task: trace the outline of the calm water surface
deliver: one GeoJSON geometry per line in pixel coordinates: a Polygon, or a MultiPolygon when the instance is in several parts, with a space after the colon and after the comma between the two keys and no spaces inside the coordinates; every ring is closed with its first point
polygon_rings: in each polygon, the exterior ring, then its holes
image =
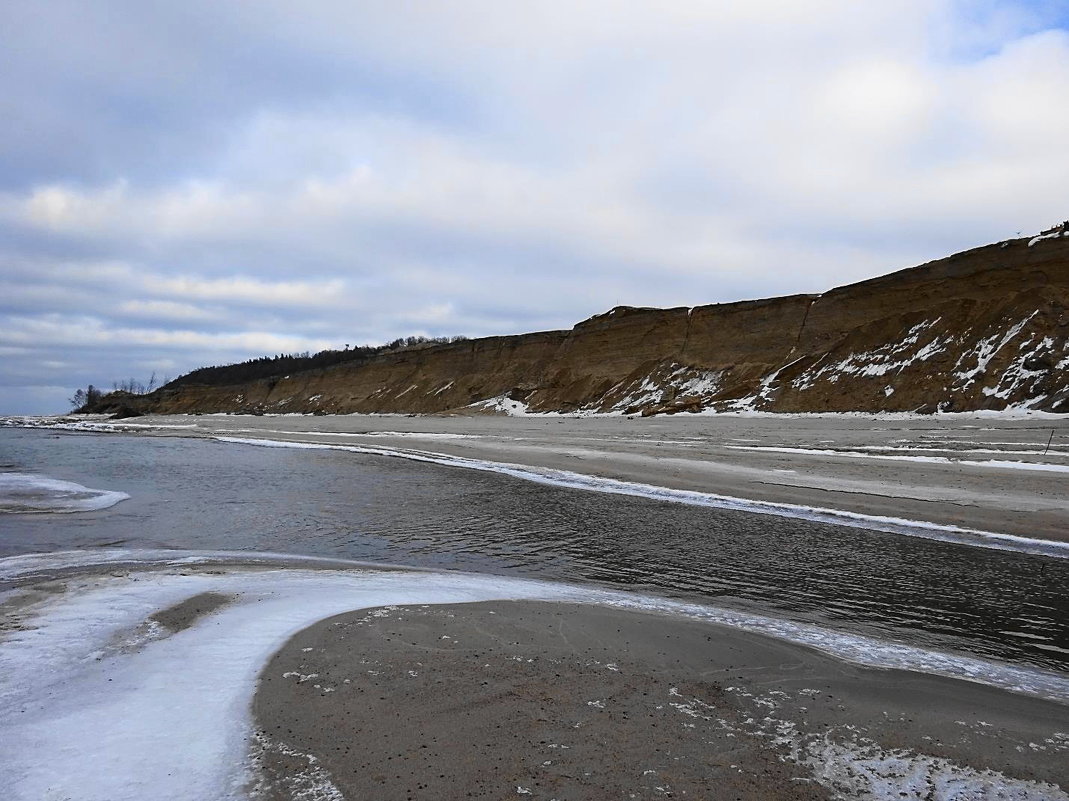
{"type": "Polygon", "coordinates": [[[0,519],[0,555],[107,546],[270,551],[527,576],[603,585],[757,611],[920,645],[1069,671],[1069,561],[983,549],[833,525],[541,485],[500,475],[336,451],[271,449],[201,440],[0,429],[0,469],[32,472],[131,495],[131,499],[104,511],[61,515],[3,515],[0,519]]]}

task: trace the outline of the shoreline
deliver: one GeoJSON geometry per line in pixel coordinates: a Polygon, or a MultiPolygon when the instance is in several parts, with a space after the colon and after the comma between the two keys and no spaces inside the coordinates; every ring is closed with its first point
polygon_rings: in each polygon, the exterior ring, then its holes
{"type": "Polygon", "coordinates": [[[214,440],[224,443],[274,448],[330,450],[401,459],[493,473],[563,488],[636,497],[659,501],[797,519],[936,540],[943,542],[1069,559],[1069,541],[1028,537],[903,518],[780,502],[750,499],[621,480],[554,468],[539,468],[526,465],[449,456],[439,452],[392,448],[306,442],[302,440],[281,440],[216,436],[214,440]]]}
{"type": "MultiPolygon", "coordinates": [[[[893,638],[858,633],[829,624],[811,623],[769,613],[716,603],[714,598],[686,600],[659,594],[566,581],[282,553],[243,551],[200,551],[160,549],[96,548],[0,557],[0,593],[33,594],[35,587],[136,575],[153,580],[170,575],[242,575],[298,572],[322,575],[326,583],[362,574],[407,577],[416,583],[462,585],[481,587],[502,583],[523,598],[563,602],[627,614],[647,615],[713,627],[745,637],[756,637],[821,654],[823,658],[865,670],[902,672],[973,684],[1069,708],[1069,673],[1040,665],[979,656],[962,649],[942,649],[909,644],[893,638]]],[[[0,600],[0,607],[21,618],[18,608],[0,600]]],[[[228,596],[224,581],[215,594],[228,596]]]]}
{"type": "Polygon", "coordinates": [[[38,789],[92,782],[100,798],[143,798],[138,782],[151,775],[175,798],[222,799],[240,776],[260,799],[372,797],[455,797],[458,786],[478,798],[690,797],[715,799],[872,798],[930,797],[931,788],[968,786],[992,799],[1068,799],[1062,767],[1069,754],[1069,695],[1038,697],[1022,687],[982,685],[967,664],[958,679],[918,668],[868,667],[826,652],[827,643],[795,641],[649,596],[497,576],[339,566],[335,561],[215,553],[115,553],[88,552],[82,570],[72,573],[74,553],[16,558],[9,572],[29,578],[12,589],[8,630],[0,632],[0,716],[10,728],[12,748],[1,758],[16,797],[39,798],[38,789]],[[124,766],[98,772],[95,766],[121,752],[124,766]],[[176,767],[197,764],[195,776],[176,767]]]}
{"type": "Polygon", "coordinates": [[[859,667],[798,645],[712,624],[652,613],[546,601],[503,601],[457,605],[388,607],[347,613],[321,621],[293,636],[262,670],[253,704],[266,799],[282,801],[316,790],[320,797],[455,797],[462,787],[474,798],[692,797],[714,799],[824,799],[838,793],[869,798],[923,797],[949,785],[991,792],[990,798],[1067,798],[1058,786],[1069,747],[1069,715],[1063,706],[939,676],[859,667]]]}
{"type": "Polygon", "coordinates": [[[760,504],[828,510],[841,516],[896,520],[949,530],[962,529],[1034,540],[1069,543],[1069,508],[1064,499],[1065,471],[1069,470],[1069,420],[1001,419],[983,415],[938,419],[892,419],[880,416],[800,417],[543,418],[539,417],[265,416],[148,416],[127,421],[87,420],[74,423],[71,429],[139,435],[273,440],[313,446],[358,447],[409,458],[444,457],[461,467],[464,460],[575,474],[591,478],[724,497],[760,504]]]}

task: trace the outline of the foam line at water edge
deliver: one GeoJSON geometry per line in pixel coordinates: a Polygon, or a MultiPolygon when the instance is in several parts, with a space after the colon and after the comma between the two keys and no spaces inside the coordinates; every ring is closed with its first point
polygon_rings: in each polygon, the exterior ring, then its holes
{"type": "Polygon", "coordinates": [[[226,443],[278,448],[329,450],[401,458],[427,463],[497,473],[539,483],[575,489],[648,498],[654,500],[807,520],[905,535],[959,544],[1060,558],[1069,558],[1069,542],[1060,542],[978,530],[930,522],[795,504],[756,500],[690,490],[683,490],[562,470],[467,458],[434,452],[372,446],[295,442],[265,439],[215,436],[215,440],[226,443]]]}
{"type": "MultiPolygon", "coordinates": [[[[5,748],[0,751],[0,773],[11,801],[57,797],[115,801],[150,797],[212,801],[241,798],[249,776],[250,706],[258,675],[273,653],[294,633],[335,614],[372,607],[507,600],[535,600],[587,603],[685,617],[796,642],[864,664],[952,676],[1065,703],[1069,701],[1069,677],[906,646],[746,613],[619,592],[530,580],[455,573],[364,570],[247,567],[223,555],[202,552],[196,559],[213,570],[151,570],[122,575],[66,575],[64,591],[31,600],[24,610],[23,625],[7,632],[0,648],[0,727],[5,733],[5,748]],[[152,614],[207,591],[226,595],[231,602],[185,630],[172,633],[150,623],[152,614]]],[[[72,562],[70,553],[57,555],[56,568],[69,568],[72,562]]],[[[128,550],[120,553],[129,564],[137,560],[137,553],[128,550]]],[[[149,552],[144,560],[151,564],[160,553],[149,552]]],[[[38,569],[50,558],[39,554],[38,569]]]]}

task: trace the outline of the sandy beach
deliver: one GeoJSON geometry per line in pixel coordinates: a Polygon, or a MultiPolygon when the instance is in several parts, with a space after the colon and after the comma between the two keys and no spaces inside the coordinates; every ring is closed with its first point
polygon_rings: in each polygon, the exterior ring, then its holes
{"type": "Polygon", "coordinates": [[[791,416],[551,417],[448,416],[204,416],[148,416],[126,421],[95,421],[89,424],[148,434],[243,438],[376,448],[401,456],[415,452],[534,467],[757,501],[826,509],[1047,540],[1069,541],[1069,419],[1053,416],[1011,418],[991,415],[895,416],[838,415],[791,416]]]}
{"type": "MultiPolygon", "coordinates": [[[[614,799],[618,798],[811,799],[1065,801],[1069,752],[1069,688],[1059,676],[989,664],[972,681],[910,670],[866,667],[828,654],[837,633],[825,631],[815,648],[702,619],[656,599],[491,576],[372,569],[338,562],[167,551],[98,552],[12,557],[0,562],[9,587],[0,639],[0,718],[10,739],[0,758],[2,783],[11,798],[138,799],[150,794],[189,801],[453,798],[614,799]],[[1022,685],[1012,692],[992,685],[999,673],[1022,685]]],[[[964,660],[954,668],[966,677],[981,665],[964,660]]]]}
{"type": "MultiPolygon", "coordinates": [[[[815,625],[713,604],[696,613],[671,599],[520,577],[370,568],[366,564],[263,554],[114,548],[103,539],[101,547],[0,559],[5,619],[0,639],[0,719],[12,739],[0,762],[12,798],[142,798],[303,800],[445,798],[952,799],[1069,800],[1069,690],[1064,673],[991,660],[966,640],[944,652],[923,636],[901,642],[862,636],[848,622],[815,625]]],[[[967,528],[1047,542],[1060,555],[1069,530],[1064,488],[1069,468],[1068,425],[1052,419],[799,417],[775,418],[230,417],[199,416],[71,421],[67,430],[224,440],[196,447],[261,454],[249,444],[355,448],[373,458],[420,460],[453,469],[484,470],[599,492],[620,491],[613,481],[759,503],[796,504],[782,513],[803,517],[815,509],[856,515],[855,526],[891,517],[919,526],[967,528]]],[[[991,559],[1056,560],[970,549],[991,559]]]]}
{"type": "Polygon", "coordinates": [[[929,798],[1064,798],[1055,785],[1066,782],[1069,717],[1064,706],[1004,693],[982,685],[899,671],[861,668],[794,645],[694,621],[583,605],[533,602],[503,602],[466,605],[399,607],[354,612],[322,621],[292,638],[264,669],[254,702],[266,798],[483,798],[585,799],[682,797],[704,799],[929,798]]]}

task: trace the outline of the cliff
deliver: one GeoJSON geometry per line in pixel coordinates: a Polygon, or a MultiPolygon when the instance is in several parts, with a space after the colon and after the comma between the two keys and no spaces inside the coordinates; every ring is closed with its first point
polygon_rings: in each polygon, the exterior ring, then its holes
{"type": "Polygon", "coordinates": [[[858,411],[959,411],[1015,407],[1069,413],[1069,231],[1060,226],[1041,236],[990,245],[821,294],[672,309],[620,307],[579,323],[573,329],[479,339],[385,353],[366,361],[228,386],[168,386],[149,395],[105,399],[105,405],[155,413],[244,412],[366,413],[523,412],[656,413],[745,410],[781,412],[858,411]]]}

